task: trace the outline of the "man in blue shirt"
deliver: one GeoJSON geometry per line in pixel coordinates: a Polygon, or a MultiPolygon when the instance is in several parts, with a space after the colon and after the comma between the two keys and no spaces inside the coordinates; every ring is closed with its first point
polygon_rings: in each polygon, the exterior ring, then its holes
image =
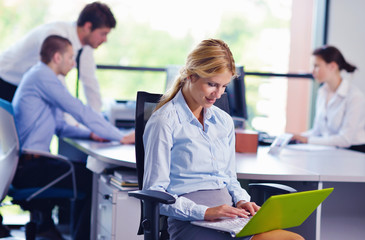
{"type": "MultiPolygon", "coordinates": [[[[79,100],[71,96],[59,79],[56,75],[66,75],[74,65],[73,51],[70,40],[59,36],[51,35],[43,42],[41,50],[41,60],[25,74],[15,94],[13,102],[15,120],[22,149],[28,149],[48,152],[51,140],[54,134],[60,137],[88,138],[99,141],[111,140],[123,143],[134,143],[134,134],[125,136],[90,107],[85,105],[79,100]],[[63,112],[69,113],[79,122],[85,125],[88,129],[78,127],[67,124],[63,117],[63,112]]],[[[13,181],[13,185],[18,188],[36,187],[45,185],[68,170],[64,164],[35,156],[25,158],[21,156],[16,174],[13,181]]],[[[75,209],[80,213],[70,216],[76,222],[73,228],[73,239],[89,239],[91,182],[91,173],[81,163],[73,163],[75,167],[77,188],[87,194],[80,206],[85,209],[75,209]],[[80,229],[75,226],[84,227],[80,229]]],[[[50,212],[45,212],[43,221],[38,226],[39,232],[43,232],[45,237],[53,239],[63,239],[60,235],[54,226],[50,212]]],[[[66,188],[72,188],[71,176],[55,186],[66,188]]]]}

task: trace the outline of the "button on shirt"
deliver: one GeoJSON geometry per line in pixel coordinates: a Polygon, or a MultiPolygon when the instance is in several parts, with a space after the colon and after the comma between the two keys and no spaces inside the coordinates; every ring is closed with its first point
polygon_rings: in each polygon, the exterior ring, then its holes
{"type": "Polygon", "coordinates": [[[304,136],[308,136],[308,143],[313,144],[330,145],[340,147],[349,147],[353,145],[360,145],[365,144],[365,97],[362,92],[349,82],[348,80],[344,79],[331,99],[326,104],[327,95],[331,93],[326,83],[319,89],[316,104],[316,113],[313,127],[310,131],[303,133],[304,136]]]}
{"type": "MultiPolygon", "coordinates": [[[[74,52],[74,56],[76,57],[78,50],[83,47],[83,49],[83,52],[80,59],[80,79],[83,84],[85,95],[89,106],[100,113],[102,106],[99,84],[95,75],[96,67],[93,54],[94,50],[89,46],[82,46],[78,36],[76,23],[66,22],[53,22],[42,25],[35,28],[9,48],[0,54],[0,77],[6,81],[14,85],[19,85],[20,82],[24,73],[28,70],[40,60],[40,56],[39,55],[42,43],[49,35],[59,35],[70,40],[72,44],[74,52]]],[[[62,77],[61,80],[65,80],[62,77]]]]}
{"type": "Polygon", "coordinates": [[[181,220],[202,220],[208,206],[199,205],[184,197],[177,197],[183,194],[200,190],[227,188],[235,204],[241,200],[249,201],[250,197],[237,180],[235,162],[235,138],[234,125],[230,116],[215,106],[204,110],[204,128],[191,111],[186,103],[181,90],[173,99],[153,114],[147,123],[144,135],[145,158],[144,189],[161,190],[173,194],[177,199],[175,204],[161,206],[161,213],[181,220]]]}
{"type": "Polygon", "coordinates": [[[46,64],[39,62],[26,73],[17,89],[12,102],[15,120],[19,136],[19,140],[22,148],[35,150],[48,151],[52,137],[55,134],[61,137],[70,137],[89,138],[91,131],[103,138],[118,141],[123,137],[122,133],[108,122],[98,113],[93,110],[89,106],[85,106],[82,102],[72,96],[50,68],[46,64]],[[69,125],[64,121],[63,112],[71,114],[75,119],[89,128],[90,130],[69,125]]]}

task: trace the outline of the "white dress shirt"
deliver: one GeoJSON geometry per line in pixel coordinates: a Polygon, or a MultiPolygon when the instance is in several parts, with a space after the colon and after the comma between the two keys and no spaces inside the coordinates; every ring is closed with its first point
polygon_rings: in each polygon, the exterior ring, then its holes
{"type": "Polygon", "coordinates": [[[237,180],[235,160],[235,134],[233,120],[228,114],[215,106],[205,109],[204,120],[204,128],[191,111],[185,101],[181,90],[173,99],[153,114],[147,123],[144,135],[145,157],[144,188],[169,192],[177,198],[176,202],[171,205],[161,205],[161,214],[181,220],[203,220],[207,206],[197,204],[187,198],[180,195],[201,190],[210,190],[226,188],[231,196],[234,203],[243,200],[249,201],[250,197],[237,180]]]}
{"type": "Polygon", "coordinates": [[[88,105],[92,107],[95,111],[100,112],[102,105],[99,84],[95,75],[96,66],[93,55],[93,49],[89,46],[82,46],[77,34],[77,28],[76,23],[62,22],[53,22],[36,27],[26,35],[2,53],[0,55],[0,77],[4,80],[14,85],[19,85],[20,82],[24,73],[28,70],[40,60],[40,50],[43,42],[49,35],[58,35],[66,38],[70,40],[72,44],[74,52],[74,56],[76,57],[78,50],[83,47],[83,51],[80,60],[80,80],[83,86],[88,105]]]}
{"type": "Polygon", "coordinates": [[[313,144],[328,145],[340,147],[349,147],[353,145],[360,145],[365,144],[365,98],[364,94],[347,80],[343,79],[337,90],[326,104],[328,94],[330,94],[329,86],[325,84],[319,88],[316,104],[316,113],[313,128],[307,132],[303,133],[303,135],[308,137],[308,143],[313,144]]]}

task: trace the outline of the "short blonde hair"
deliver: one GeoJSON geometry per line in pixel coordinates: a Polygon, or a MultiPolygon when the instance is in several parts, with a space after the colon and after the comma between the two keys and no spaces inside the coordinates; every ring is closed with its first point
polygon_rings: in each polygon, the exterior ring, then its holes
{"type": "Polygon", "coordinates": [[[232,73],[232,76],[236,74],[235,62],[232,54],[228,46],[224,41],[217,39],[207,39],[200,42],[194,50],[188,55],[185,66],[180,70],[180,75],[177,77],[172,86],[162,97],[159,103],[156,108],[156,110],[174,98],[178,92],[184,85],[187,79],[192,76],[196,76],[200,78],[208,78],[224,72],[228,70],[232,73]]]}

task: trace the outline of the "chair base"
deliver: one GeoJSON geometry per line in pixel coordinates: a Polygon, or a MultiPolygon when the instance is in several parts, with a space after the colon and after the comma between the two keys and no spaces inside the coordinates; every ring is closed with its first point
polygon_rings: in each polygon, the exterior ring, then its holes
{"type": "Polygon", "coordinates": [[[28,222],[25,226],[25,234],[26,240],[34,240],[36,239],[37,227],[36,223],[34,222],[28,222]]]}

